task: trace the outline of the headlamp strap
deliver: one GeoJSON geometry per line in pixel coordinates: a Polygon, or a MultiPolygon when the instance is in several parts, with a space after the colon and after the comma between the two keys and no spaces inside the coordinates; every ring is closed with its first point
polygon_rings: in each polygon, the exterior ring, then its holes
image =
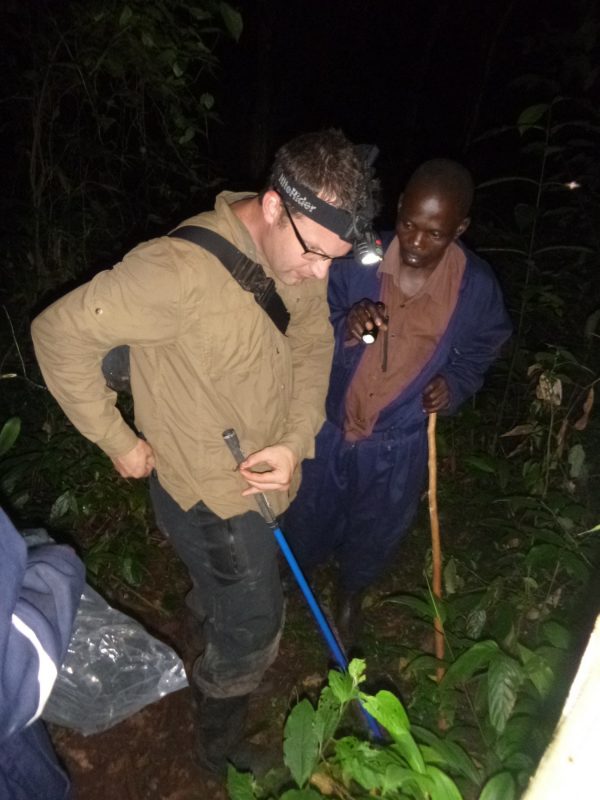
{"type": "Polygon", "coordinates": [[[206,250],[218,258],[231,275],[244,290],[252,293],[256,302],[264,310],[281,333],[285,335],[290,319],[290,314],[276,289],[274,280],[266,275],[262,266],[249,258],[223,237],[214,231],[198,226],[183,226],[170,233],[170,237],[183,239],[191,242],[206,250]]]}
{"type": "Polygon", "coordinates": [[[319,224],[336,234],[343,240],[351,243],[353,240],[352,235],[354,228],[352,215],[343,209],[334,206],[320,198],[307,187],[302,184],[291,181],[283,172],[276,178],[274,188],[285,203],[292,206],[306,216],[313,219],[319,224]]]}

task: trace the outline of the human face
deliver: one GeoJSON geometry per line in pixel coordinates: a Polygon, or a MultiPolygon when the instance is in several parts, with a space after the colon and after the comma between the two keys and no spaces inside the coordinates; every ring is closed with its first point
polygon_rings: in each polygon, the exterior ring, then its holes
{"type": "MultiPolygon", "coordinates": [[[[352,245],[344,241],[336,234],[304,215],[294,216],[293,225],[288,213],[280,197],[276,195],[277,206],[263,244],[263,249],[272,268],[282,282],[288,285],[294,285],[311,278],[321,280],[326,278],[333,259],[347,255],[352,245]]],[[[268,202],[273,203],[273,198],[268,198],[268,202]]]]}
{"type": "Polygon", "coordinates": [[[291,225],[297,240],[302,248],[303,256],[313,256],[312,260],[332,261],[332,257],[322,252],[311,249],[304,240],[294,221],[293,216],[282,197],[282,205],[286,215],[291,225]]]}
{"type": "Polygon", "coordinates": [[[396,226],[396,234],[399,240],[401,261],[406,267],[428,271],[432,271],[437,267],[449,245],[467,229],[469,222],[469,218],[462,218],[452,197],[439,194],[434,190],[414,188],[405,193],[401,199],[396,226]]]}

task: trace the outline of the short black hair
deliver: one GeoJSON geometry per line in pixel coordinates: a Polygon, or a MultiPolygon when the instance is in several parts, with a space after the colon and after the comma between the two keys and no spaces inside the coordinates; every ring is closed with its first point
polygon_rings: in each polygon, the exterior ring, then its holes
{"type": "Polygon", "coordinates": [[[474,192],[474,183],[471,173],[465,166],[454,160],[442,158],[436,158],[423,163],[412,173],[405,188],[405,193],[414,188],[433,190],[441,194],[451,196],[456,203],[462,217],[468,217],[472,205],[474,192]]]}

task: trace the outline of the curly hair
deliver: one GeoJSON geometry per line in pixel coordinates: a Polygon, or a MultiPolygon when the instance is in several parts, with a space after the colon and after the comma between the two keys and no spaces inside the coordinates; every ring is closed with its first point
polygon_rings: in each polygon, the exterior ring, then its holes
{"type": "Polygon", "coordinates": [[[272,188],[276,183],[277,177],[282,173],[293,182],[303,185],[332,205],[352,213],[373,206],[370,216],[375,213],[373,198],[378,183],[373,179],[373,171],[358,147],[348,140],[340,130],[328,129],[321,131],[302,134],[285,144],[276,152],[267,188],[272,188]]]}

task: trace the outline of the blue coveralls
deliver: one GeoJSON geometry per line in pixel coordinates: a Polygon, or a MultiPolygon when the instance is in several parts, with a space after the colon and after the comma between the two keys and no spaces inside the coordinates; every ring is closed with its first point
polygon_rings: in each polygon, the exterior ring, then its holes
{"type": "Polygon", "coordinates": [[[66,652],[75,615],[84,585],[84,567],[71,548],[52,544],[35,547],[28,551],[24,541],[0,508],[0,800],[66,800],[70,795],[69,780],[57,761],[49,737],[39,716],[45,699],[66,652]]]}
{"type": "Polygon", "coordinates": [[[339,582],[342,590],[352,592],[363,590],[380,576],[414,518],[426,476],[427,456],[427,417],[422,407],[422,394],[429,382],[439,374],[445,378],[451,394],[451,405],[444,413],[451,414],[481,387],[485,372],[497,356],[500,347],[510,334],[511,326],[499,286],[488,264],[464,247],[467,261],[457,303],[447,328],[432,357],[419,374],[380,414],[371,435],[357,442],[345,442],[343,434],[346,394],[366,345],[345,346],[345,320],[350,307],[363,298],[380,299],[380,282],[377,276],[377,266],[367,267],[345,261],[332,264],[329,282],[329,302],[335,333],[335,349],[327,401],[327,419],[317,438],[315,459],[303,462],[303,478],[299,494],[285,515],[283,529],[301,566],[308,572],[334,553],[340,568],[339,582]]]}

